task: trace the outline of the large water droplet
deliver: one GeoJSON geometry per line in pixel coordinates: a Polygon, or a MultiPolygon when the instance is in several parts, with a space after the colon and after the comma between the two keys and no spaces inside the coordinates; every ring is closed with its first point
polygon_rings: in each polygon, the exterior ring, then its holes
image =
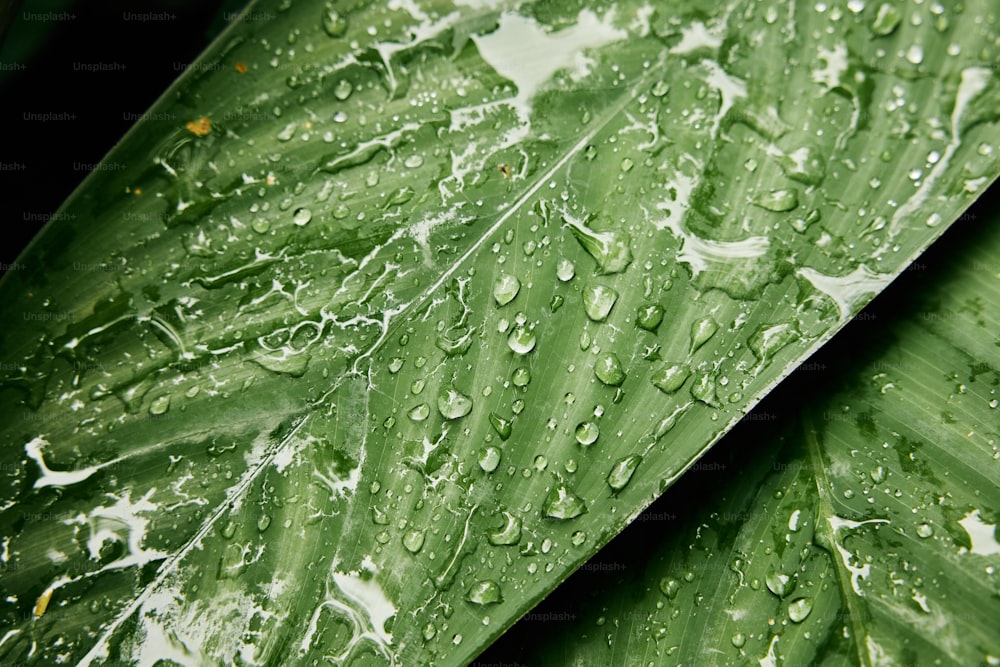
{"type": "Polygon", "coordinates": [[[473,405],[472,399],[468,396],[459,392],[453,388],[446,388],[439,394],[437,402],[438,409],[443,418],[447,420],[454,420],[468,415],[472,409],[473,405]]]}
{"type": "Polygon", "coordinates": [[[878,9],[874,20],[871,27],[872,32],[878,36],[887,36],[894,32],[898,26],[902,18],[898,9],[894,6],[888,3],[883,3],[878,9]]]}
{"type": "Polygon", "coordinates": [[[501,603],[503,601],[501,588],[498,583],[492,580],[482,580],[472,585],[467,594],[466,599],[470,602],[479,605],[485,605],[501,603]]]}
{"type": "Polygon", "coordinates": [[[341,79],[334,88],[334,94],[337,99],[343,101],[349,98],[353,90],[353,86],[351,82],[345,79],[341,79]]]}
{"type": "Polygon", "coordinates": [[[419,422],[426,420],[430,413],[430,408],[426,403],[422,403],[412,408],[408,413],[408,416],[412,421],[419,422]]]}
{"type": "Polygon", "coordinates": [[[697,320],[692,324],[691,331],[691,351],[693,352],[697,350],[707,342],[717,331],[719,326],[715,319],[710,316],[706,316],[697,320]]]}
{"type": "Polygon", "coordinates": [[[795,623],[802,623],[812,610],[813,605],[811,600],[807,598],[797,598],[790,603],[788,609],[789,619],[795,623]]]}
{"type": "Polygon", "coordinates": [[[748,344],[755,356],[763,362],[768,362],[777,351],[799,338],[800,334],[796,326],[792,323],[781,323],[773,325],[763,325],[754,332],[748,340],[748,344]]]}
{"type": "Polygon", "coordinates": [[[601,355],[597,360],[594,369],[595,376],[603,383],[610,386],[620,386],[626,377],[626,375],[617,356],[612,353],[601,355]]]}
{"type": "Polygon", "coordinates": [[[658,304],[644,304],[639,307],[636,318],[636,325],[640,328],[654,333],[661,323],[665,312],[663,307],[658,304]]]}
{"type": "Polygon", "coordinates": [[[754,198],[753,203],[762,208],[775,212],[786,212],[798,207],[798,199],[796,190],[792,189],[777,189],[761,193],[754,198]]]}
{"type": "Polygon", "coordinates": [[[669,599],[675,599],[680,589],[681,585],[677,579],[670,577],[663,577],[659,583],[659,587],[662,593],[669,599]]]}
{"type": "Polygon", "coordinates": [[[404,547],[410,552],[416,554],[421,550],[425,540],[425,535],[424,531],[416,530],[410,530],[402,536],[401,541],[404,547]]]}
{"type": "Polygon", "coordinates": [[[521,284],[517,277],[507,274],[502,274],[495,282],[493,286],[493,296],[499,306],[503,306],[511,302],[518,294],[521,287],[521,284]]]}
{"type": "Polygon", "coordinates": [[[706,372],[698,375],[691,386],[690,393],[693,398],[710,406],[715,406],[717,402],[716,389],[715,381],[711,374],[706,372]]]}
{"type": "Polygon", "coordinates": [[[332,4],[327,4],[323,10],[322,24],[324,31],[331,37],[338,38],[344,35],[347,29],[347,21],[345,17],[341,16],[339,12],[335,10],[332,4]]]}
{"type": "Polygon", "coordinates": [[[495,413],[491,412],[489,416],[489,420],[493,428],[499,437],[503,440],[507,440],[510,436],[512,432],[512,422],[499,416],[495,413]]]}
{"type": "Polygon", "coordinates": [[[170,395],[162,395],[153,400],[149,408],[149,413],[152,415],[157,416],[165,414],[169,410],[170,404],[170,395]]]}
{"type": "Polygon", "coordinates": [[[934,531],[932,526],[926,523],[922,523],[917,527],[916,532],[919,537],[924,538],[928,538],[932,536],[934,531]]]}
{"type": "Polygon", "coordinates": [[[794,583],[791,576],[777,571],[772,566],[768,572],[765,579],[766,586],[772,593],[780,598],[786,597],[794,588],[794,583]]]}
{"type": "Polygon", "coordinates": [[[494,472],[500,463],[501,455],[500,450],[492,446],[488,446],[481,451],[478,461],[479,465],[484,472],[490,473],[494,472]]]}
{"type": "Polygon", "coordinates": [[[682,386],[689,376],[690,372],[685,366],[675,363],[667,363],[655,372],[651,378],[652,384],[665,393],[672,393],[678,390],[682,386]]]}
{"type": "Polygon", "coordinates": [[[449,356],[458,356],[466,353],[471,346],[474,329],[463,326],[454,326],[445,330],[438,335],[435,342],[436,346],[449,356]]]}
{"type": "Polygon", "coordinates": [[[413,197],[415,193],[414,189],[408,186],[404,186],[394,191],[387,199],[385,208],[406,203],[413,197]]]}
{"type": "Polygon", "coordinates": [[[742,648],[746,643],[746,635],[742,633],[734,633],[731,638],[731,642],[735,648],[742,648]]]}
{"type": "Polygon", "coordinates": [[[579,424],[575,430],[575,437],[578,443],[581,445],[587,446],[592,444],[599,438],[599,427],[595,423],[587,421],[579,424]]]}
{"type": "Polygon", "coordinates": [[[600,284],[592,284],[585,287],[582,294],[583,302],[587,316],[594,321],[600,322],[605,320],[619,297],[618,292],[611,288],[600,284]]]}
{"type": "Polygon", "coordinates": [[[518,326],[512,331],[508,337],[508,347],[517,354],[522,355],[529,353],[534,349],[536,342],[536,336],[532,330],[524,326],[518,326]]]}
{"type": "Polygon", "coordinates": [[[311,210],[307,208],[298,208],[293,215],[293,222],[298,226],[303,226],[309,223],[312,218],[311,210]]]}
{"type": "Polygon", "coordinates": [[[586,507],[584,501],[569,490],[566,485],[559,482],[550,492],[546,498],[542,508],[544,516],[557,519],[571,519],[579,516],[586,512],[586,507]]]}
{"type": "Polygon", "coordinates": [[[603,274],[621,273],[631,264],[632,256],[630,248],[631,236],[625,232],[613,231],[597,232],[577,222],[563,217],[564,221],[569,225],[573,234],[597,264],[597,272],[603,274]]]}
{"type": "Polygon", "coordinates": [[[621,490],[627,486],[631,479],[636,469],[642,460],[642,456],[638,455],[631,455],[617,461],[612,467],[607,477],[607,483],[616,492],[621,490]]]}
{"type": "Polygon", "coordinates": [[[519,518],[506,511],[503,511],[504,524],[500,529],[489,534],[488,537],[490,543],[496,546],[516,545],[520,540],[522,523],[519,518]]]}
{"type": "Polygon", "coordinates": [[[573,263],[567,259],[561,258],[557,265],[557,277],[560,281],[565,282],[572,280],[575,275],[575,267],[573,263]]]}

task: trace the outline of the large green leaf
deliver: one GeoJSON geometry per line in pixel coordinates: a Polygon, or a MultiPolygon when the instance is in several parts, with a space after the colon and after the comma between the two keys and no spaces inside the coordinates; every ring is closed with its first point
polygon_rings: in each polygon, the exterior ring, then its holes
{"type": "Polygon", "coordinates": [[[626,2],[457,5],[398,1],[384,5],[258,2],[176,84],[73,196],[0,285],[5,363],[0,394],[3,492],[5,660],[287,664],[332,660],[400,664],[465,663],[641,511],[802,358],[823,342],[954,220],[997,174],[997,27],[989,2],[915,8],[899,19],[882,7],[738,3],[708,13],[688,2],[657,8],[626,2]]]}
{"type": "MultiPolygon", "coordinates": [[[[833,343],[840,356],[825,354],[796,375],[800,389],[805,383],[838,384],[825,401],[814,401],[801,418],[786,404],[784,414],[754,412],[765,427],[742,429],[724,452],[676,488],[689,493],[707,485],[724,491],[693,509],[689,498],[672,491],[622,536],[631,545],[613,544],[605,561],[590,564],[535,618],[563,620],[541,633],[515,626],[522,636],[542,637],[535,648],[515,658],[528,664],[619,665],[847,665],[992,665],[1000,663],[1000,544],[995,526],[1000,522],[1000,370],[996,367],[1000,308],[1000,228],[996,211],[943,253],[937,253],[924,276],[911,275],[885,293],[898,303],[870,311],[848,340],[833,343]],[[645,520],[673,518],[673,531],[651,531],[645,520]],[[862,358],[837,368],[833,363],[861,345],[862,358]]],[[[489,657],[501,661],[513,660],[509,646],[489,657]]]]}

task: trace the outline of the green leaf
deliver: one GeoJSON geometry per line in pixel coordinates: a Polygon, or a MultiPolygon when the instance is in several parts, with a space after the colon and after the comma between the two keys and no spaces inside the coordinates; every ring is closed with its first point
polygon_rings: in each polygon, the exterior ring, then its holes
{"type": "MultiPolygon", "coordinates": [[[[1000,308],[1000,228],[994,211],[936,256],[915,266],[929,275],[908,277],[885,294],[897,303],[867,311],[846,341],[833,341],[839,356],[825,354],[798,373],[792,384],[837,386],[798,417],[793,395],[777,405],[785,413],[753,412],[766,428],[745,428],[724,441],[719,457],[681,484],[658,503],[621,537],[626,540],[571,580],[536,618],[568,620],[538,633],[516,625],[513,632],[540,638],[534,651],[515,658],[528,664],[651,665],[711,664],[816,665],[993,664],[1000,660],[998,577],[1000,549],[996,527],[1000,519],[1000,451],[997,412],[1000,401],[1000,373],[995,362],[1000,308]],[[862,358],[838,368],[826,363],[860,347],[862,358]],[[707,488],[724,490],[695,505],[689,493],[707,488]],[[666,516],[674,520],[668,531],[652,531],[650,522],[666,516]],[[556,609],[573,609],[573,618],[560,617],[556,609]]],[[[488,659],[504,662],[515,659],[501,651],[488,659]]]]}
{"type": "Polygon", "coordinates": [[[984,0],[874,34],[875,10],[738,3],[710,14],[683,3],[668,10],[624,2],[475,6],[442,3],[254,3],[106,158],[123,169],[96,169],[0,284],[5,362],[0,389],[4,577],[2,658],[10,661],[310,663],[325,660],[404,664],[465,663],[636,516],[802,359],[826,340],[945,229],[998,173],[995,20],[984,0]]]}

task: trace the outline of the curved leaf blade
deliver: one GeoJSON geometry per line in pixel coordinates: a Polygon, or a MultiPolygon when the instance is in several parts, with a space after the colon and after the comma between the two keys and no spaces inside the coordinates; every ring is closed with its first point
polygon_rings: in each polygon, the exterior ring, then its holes
{"type": "MultiPolygon", "coordinates": [[[[678,522],[661,540],[650,540],[648,523],[637,523],[633,530],[645,530],[652,549],[619,568],[627,572],[612,578],[588,573],[571,588],[591,593],[571,606],[579,617],[548,630],[534,653],[516,658],[529,664],[623,665],[750,664],[892,665],[899,664],[990,664],[999,660],[997,577],[1000,555],[996,527],[1000,503],[996,414],[1000,381],[994,362],[1000,285],[1000,236],[993,219],[975,224],[954,254],[934,257],[942,262],[921,266],[928,274],[889,289],[905,302],[892,323],[862,321],[854,342],[877,336],[859,362],[834,371],[810,370],[816,384],[839,386],[797,418],[792,409],[774,423],[769,439],[730,443],[742,453],[710,463],[697,483],[721,490],[711,503],[678,522]]],[[[672,495],[673,504],[658,505],[651,517],[684,509],[672,495]]]]}

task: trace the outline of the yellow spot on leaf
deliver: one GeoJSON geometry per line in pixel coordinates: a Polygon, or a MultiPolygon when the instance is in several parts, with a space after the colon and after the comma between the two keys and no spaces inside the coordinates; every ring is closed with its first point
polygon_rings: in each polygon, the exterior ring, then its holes
{"type": "Polygon", "coordinates": [[[203,116],[195,121],[191,121],[186,124],[186,129],[198,136],[206,136],[211,130],[211,122],[209,118],[203,116]]]}
{"type": "Polygon", "coordinates": [[[34,617],[38,618],[44,615],[46,611],[54,591],[51,589],[47,589],[38,599],[34,608],[34,617]]]}
{"type": "Polygon", "coordinates": [[[498,171],[503,174],[506,179],[510,179],[511,175],[511,169],[509,164],[504,163],[499,165],[498,166],[498,171]]]}
{"type": "Polygon", "coordinates": [[[240,61],[235,64],[235,68],[237,72],[241,73],[246,73],[248,69],[246,63],[240,61]]]}

